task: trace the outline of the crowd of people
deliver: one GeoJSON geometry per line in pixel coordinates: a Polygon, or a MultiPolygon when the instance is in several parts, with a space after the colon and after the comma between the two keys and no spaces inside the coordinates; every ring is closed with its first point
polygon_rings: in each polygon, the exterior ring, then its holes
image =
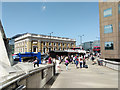
{"type": "MultiPolygon", "coordinates": [[[[88,61],[86,60],[91,60],[92,61],[92,65],[93,65],[97,64],[95,60],[96,58],[100,58],[100,53],[89,53],[85,54],[81,54],[77,55],[79,54],[73,55],[64,56],[66,55],[61,56],[63,55],[59,56],[57,54],[55,58],[51,58],[53,57],[49,56],[48,60],[44,60],[43,59],[42,64],[47,64],[45,63],[50,64],[55,64],[56,65],[56,69],[60,71],[61,71],[61,69],[60,64],[63,63],[64,63],[65,67],[66,65],[66,70],[68,70],[68,67],[71,62],[71,64],[75,64],[75,65],[77,69],[80,68],[88,68],[88,66],[86,62],[88,61]]],[[[34,62],[34,68],[36,65],[39,66],[37,57],[36,60],[34,62]]]]}

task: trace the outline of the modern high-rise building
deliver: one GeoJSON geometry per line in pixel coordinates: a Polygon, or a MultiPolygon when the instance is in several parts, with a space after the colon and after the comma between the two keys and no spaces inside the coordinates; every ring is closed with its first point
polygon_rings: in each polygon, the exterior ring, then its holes
{"type": "Polygon", "coordinates": [[[114,3],[113,0],[112,0],[112,2],[111,2],[108,0],[107,1],[99,2],[99,12],[100,28],[100,36],[101,52],[102,57],[101,55],[101,57],[107,59],[120,60],[120,0],[116,0],[114,3]]]}
{"type": "Polygon", "coordinates": [[[14,52],[16,53],[20,53],[23,52],[21,53],[28,52],[41,52],[41,54],[44,54],[49,52],[50,51],[60,50],[64,50],[75,47],[76,45],[76,41],[77,40],[68,38],[60,37],[52,36],[42,35],[36,34],[26,33],[22,35],[19,37],[15,38],[14,48],[14,52]]]}

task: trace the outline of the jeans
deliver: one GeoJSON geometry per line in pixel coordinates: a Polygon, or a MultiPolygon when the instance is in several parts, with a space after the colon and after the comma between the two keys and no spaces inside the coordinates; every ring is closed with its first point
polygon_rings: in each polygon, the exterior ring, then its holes
{"type": "Polygon", "coordinates": [[[36,63],[34,63],[34,68],[36,65],[37,64],[38,68],[39,67],[39,63],[36,63]]]}
{"type": "Polygon", "coordinates": [[[80,62],[80,68],[82,68],[82,62],[80,62]]]}
{"type": "Polygon", "coordinates": [[[75,60],[73,60],[74,62],[75,65],[75,60]]]}
{"type": "Polygon", "coordinates": [[[66,65],[66,70],[68,70],[68,65],[66,65]]]}

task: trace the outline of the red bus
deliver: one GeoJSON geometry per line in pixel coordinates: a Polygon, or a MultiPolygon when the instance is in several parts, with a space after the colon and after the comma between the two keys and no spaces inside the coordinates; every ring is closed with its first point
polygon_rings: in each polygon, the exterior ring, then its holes
{"type": "Polygon", "coordinates": [[[94,46],[93,51],[96,52],[100,52],[100,46],[94,46]]]}

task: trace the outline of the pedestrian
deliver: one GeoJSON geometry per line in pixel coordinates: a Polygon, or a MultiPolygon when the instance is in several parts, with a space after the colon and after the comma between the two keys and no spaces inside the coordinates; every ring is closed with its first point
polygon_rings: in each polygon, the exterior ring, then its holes
{"type": "Polygon", "coordinates": [[[88,59],[88,54],[86,54],[85,57],[85,59],[89,60],[88,59]]]}
{"type": "Polygon", "coordinates": [[[59,71],[61,71],[60,64],[60,62],[57,58],[55,62],[56,64],[56,69],[57,73],[59,71]]]}
{"type": "Polygon", "coordinates": [[[52,58],[50,56],[48,59],[48,64],[51,64],[52,62],[52,58]]]}
{"type": "Polygon", "coordinates": [[[75,55],[73,58],[74,63],[75,65],[75,55]]]}
{"type": "Polygon", "coordinates": [[[61,62],[63,62],[64,58],[65,57],[61,56],[61,62]]]}
{"type": "Polygon", "coordinates": [[[43,60],[42,64],[46,64],[46,62],[47,61],[43,60]]]}
{"type": "Polygon", "coordinates": [[[68,58],[65,60],[66,70],[68,70],[68,65],[69,63],[68,58]]]}
{"type": "Polygon", "coordinates": [[[83,57],[83,68],[85,68],[86,62],[85,57],[83,57]]]}
{"type": "Polygon", "coordinates": [[[81,54],[79,58],[80,68],[82,68],[83,60],[83,58],[81,54]]]}
{"type": "Polygon", "coordinates": [[[53,64],[56,64],[56,60],[57,59],[53,58],[53,64]]]}
{"type": "Polygon", "coordinates": [[[33,63],[34,63],[34,68],[36,65],[36,63],[39,68],[39,59],[36,57],[33,63]]]}
{"type": "Polygon", "coordinates": [[[77,55],[75,59],[76,61],[76,68],[78,68],[78,66],[79,60],[77,55]]]}
{"type": "Polygon", "coordinates": [[[96,64],[95,59],[95,58],[92,54],[91,59],[93,63],[92,64],[92,65],[96,64]]]}

